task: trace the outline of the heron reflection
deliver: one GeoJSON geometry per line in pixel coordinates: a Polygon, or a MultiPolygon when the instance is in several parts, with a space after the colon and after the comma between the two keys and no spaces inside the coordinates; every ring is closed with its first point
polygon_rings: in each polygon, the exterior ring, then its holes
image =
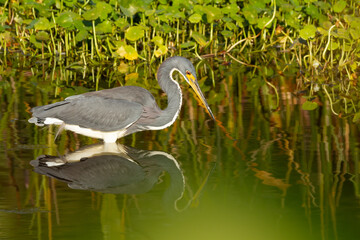
{"type": "Polygon", "coordinates": [[[140,150],[116,143],[108,143],[104,144],[97,144],[85,147],[73,152],[60,157],[47,155],[42,155],[29,163],[33,166],[35,172],[54,178],[67,183],[70,188],[75,189],[87,190],[106,193],[125,194],[136,194],[145,193],[151,190],[154,185],[158,182],[160,176],[164,171],[168,173],[171,179],[171,183],[164,193],[163,200],[168,206],[173,204],[176,208],[176,203],[182,196],[185,184],[183,175],[179,165],[175,158],[171,155],[167,153],[159,151],[154,151],[140,150]]]}

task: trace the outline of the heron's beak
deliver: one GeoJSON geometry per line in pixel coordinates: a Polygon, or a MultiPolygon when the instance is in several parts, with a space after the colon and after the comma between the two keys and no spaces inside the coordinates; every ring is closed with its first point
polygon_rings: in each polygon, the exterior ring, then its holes
{"type": "Polygon", "coordinates": [[[188,78],[190,86],[191,86],[206,108],[207,111],[213,119],[214,121],[215,119],[215,118],[204,96],[201,90],[195,77],[191,74],[187,74],[186,77],[188,78]]]}

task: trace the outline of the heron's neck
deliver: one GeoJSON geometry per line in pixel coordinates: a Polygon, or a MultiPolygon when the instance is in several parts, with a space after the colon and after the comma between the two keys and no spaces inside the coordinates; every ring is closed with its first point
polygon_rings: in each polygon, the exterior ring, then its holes
{"type": "Polygon", "coordinates": [[[174,71],[179,71],[175,67],[171,66],[168,68],[160,68],[157,75],[158,80],[159,84],[163,91],[167,94],[168,102],[168,106],[162,112],[162,119],[159,123],[159,125],[166,127],[170,126],[176,119],[180,111],[182,103],[182,95],[180,87],[178,83],[174,79],[173,81],[172,75],[174,71]]]}

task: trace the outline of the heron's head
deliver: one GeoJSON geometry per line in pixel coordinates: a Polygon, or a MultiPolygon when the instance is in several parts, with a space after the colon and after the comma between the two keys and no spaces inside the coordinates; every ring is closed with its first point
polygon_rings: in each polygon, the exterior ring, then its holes
{"type": "Polygon", "coordinates": [[[172,65],[173,70],[178,70],[188,84],[192,87],[196,94],[204,105],[208,112],[214,120],[216,120],[215,119],[209,106],[199,86],[196,75],[196,71],[191,61],[186,58],[178,56],[167,58],[166,62],[171,62],[171,67],[172,65]]]}

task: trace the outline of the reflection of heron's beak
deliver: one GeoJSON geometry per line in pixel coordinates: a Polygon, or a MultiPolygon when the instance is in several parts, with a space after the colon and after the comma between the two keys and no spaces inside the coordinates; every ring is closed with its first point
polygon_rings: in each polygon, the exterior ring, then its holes
{"type": "Polygon", "coordinates": [[[206,108],[207,111],[213,119],[214,121],[215,119],[215,118],[204,96],[201,90],[195,77],[191,74],[187,74],[187,78],[189,79],[189,83],[191,87],[192,87],[199,98],[206,108]]]}

